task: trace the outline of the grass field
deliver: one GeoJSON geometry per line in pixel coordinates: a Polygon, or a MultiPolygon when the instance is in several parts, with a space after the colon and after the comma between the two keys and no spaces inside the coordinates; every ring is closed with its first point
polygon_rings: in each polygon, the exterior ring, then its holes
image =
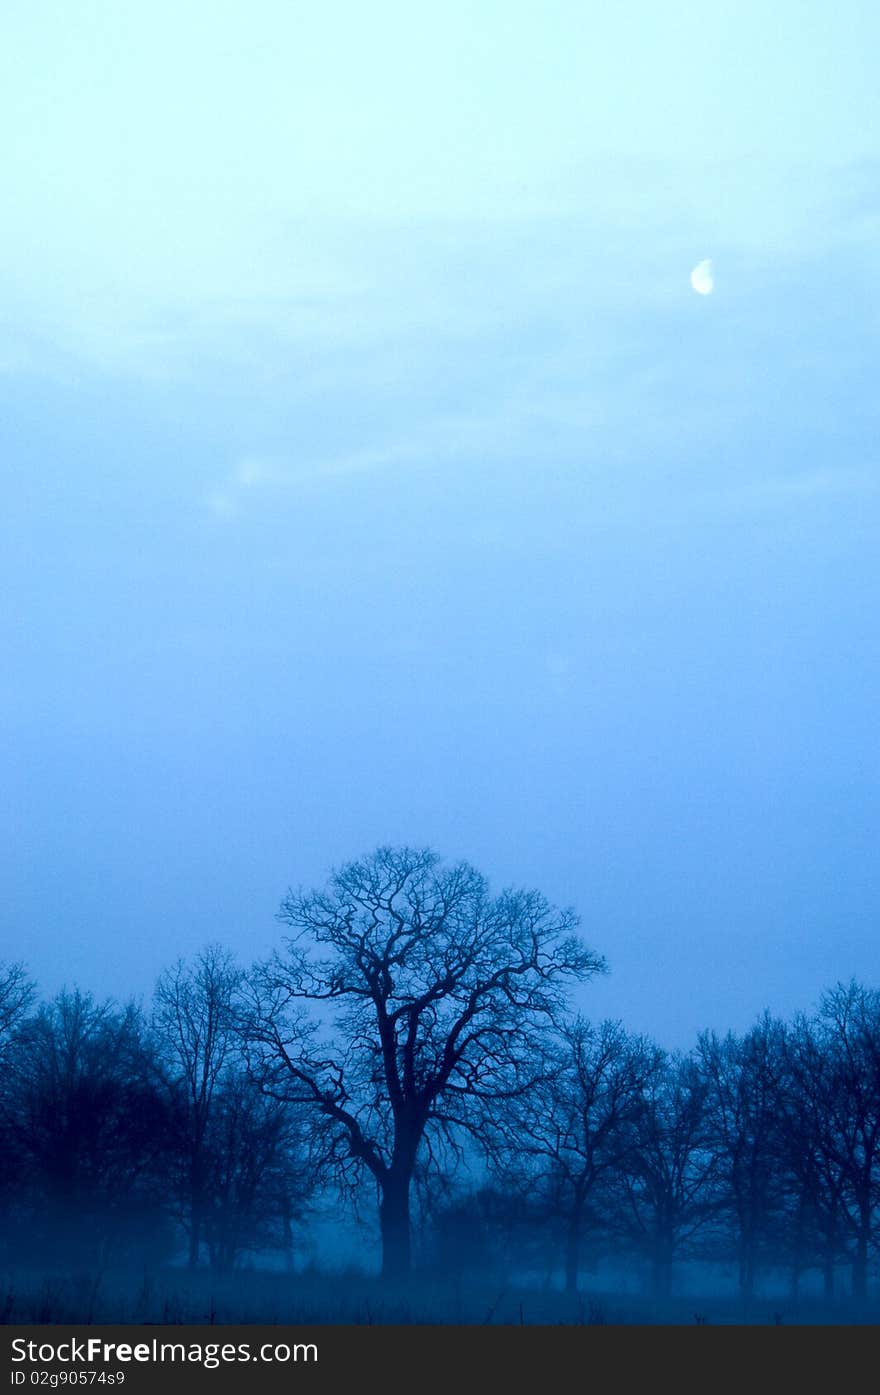
{"type": "Polygon", "coordinates": [[[171,1269],[137,1275],[130,1272],[38,1272],[22,1268],[0,1273],[0,1320],[4,1325],[32,1323],[228,1324],[232,1323],[409,1325],[413,1324],[532,1325],[872,1324],[880,1322],[880,1294],[858,1309],[844,1298],[833,1304],[809,1297],[797,1303],[777,1296],[757,1297],[747,1306],[737,1297],[688,1293],[658,1300],[636,1293],[600,1289],[572,1297],[550,1288],[505,1286],[503,1281],[485,1279],[468,1283],[421,1278],[397,1290],[358,1273],[279,1273],[252,1270],[220,1277],[171,1269]]]}

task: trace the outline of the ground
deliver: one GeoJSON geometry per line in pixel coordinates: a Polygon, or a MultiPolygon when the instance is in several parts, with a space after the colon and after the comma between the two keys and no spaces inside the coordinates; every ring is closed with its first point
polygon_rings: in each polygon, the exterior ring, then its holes
{"type": "Polygon", "coordinates": [[[5,1324],[44,1323],[217,1324],[237,1323],[410,1325],[417,1324],[530,1325],[599,1325],[835,1324],[880,1322],[880,1293],[859,1310],[844,1298],[832,1305],[811,1296],[796,1304],[779,1296],[758,1296],[747,1309],[736,1297],[715,1294],[702,1297],[691,1292],[660,1300],[635,1292],[596,1290],[573,1298],[551,1288],[514,1286],[492,1278],[467,1281],[422,1277],[396,1289],[359,1273],[283,1273],[254,1270],[222,1276],[171,1269],[139,1274],[107,1270],[101,1273],[39,1272],[20,1268],[0,1273],[0,1321],[5,1324]]]}

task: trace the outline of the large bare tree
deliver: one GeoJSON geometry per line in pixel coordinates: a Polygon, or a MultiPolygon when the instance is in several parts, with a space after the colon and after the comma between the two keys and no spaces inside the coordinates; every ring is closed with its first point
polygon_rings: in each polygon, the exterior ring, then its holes
{"type": "Polygon", "coordinates": [[[385,847],[334,872],[324,890],[289,892],[278,914],[290,931],[284,949],[254,975],[251,1035],[267,1088],[281,1098],[310,1104],[325,1127],[330,1154],[343,1178],[369,1173],[378,1189],[383,1275],[391,1279],[407,1274],[411,1263],[410,1193],[414,1172],[443,1136],[454,1137],[463,1127],[479,1133],[481,1115],[529,1089],[541,1067],[536,1064],[535,1039],[562,1006],[566,986],[600,972],[604,963],[577,938],[575,913],[553,907],[536,891],[508,891],[492,896],[484,878],[465,862],[445,866],[432,850],[385,847]]]}

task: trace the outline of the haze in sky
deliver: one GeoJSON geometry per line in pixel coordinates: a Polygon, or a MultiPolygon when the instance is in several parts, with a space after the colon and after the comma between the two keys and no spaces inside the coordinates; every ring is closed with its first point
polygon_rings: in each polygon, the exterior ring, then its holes
{"type": "Polygon", "coordinates": [[[425,843],[475,862],[496,884],[529,884],[576,908],[612,973],[584,990],[583,1009],[686,1046],[700,1027],[745,1027],[759,1011],[807,1008],[838,978],[878,982],[880,475],[877,374],[880,339],[880,12],[869,0],[697,3],[340,3],[9,0],[0,48],[3,215],[0,221],[0,436],[4,837],[2,957],[26,958],[45,992],[75,980],[102,993],[148,992],[163,965],[218,938],[248,962],[278,940],[274,913],[285,890],[383,842],[425,843]],[[690,272],[710,260],[713,293],[695,295],[690,272]]]}

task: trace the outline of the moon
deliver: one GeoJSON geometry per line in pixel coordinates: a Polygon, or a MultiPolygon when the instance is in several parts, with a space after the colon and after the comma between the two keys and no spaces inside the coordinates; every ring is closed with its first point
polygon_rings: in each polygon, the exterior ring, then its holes
{"type": "Polygon", "coordinates": [[[711,259],[703,259],[695,266],[690,274],[690,283],[694,291],[698,294],[704,296],[711,294],[714,289],[714,279],[711,259]]]}

